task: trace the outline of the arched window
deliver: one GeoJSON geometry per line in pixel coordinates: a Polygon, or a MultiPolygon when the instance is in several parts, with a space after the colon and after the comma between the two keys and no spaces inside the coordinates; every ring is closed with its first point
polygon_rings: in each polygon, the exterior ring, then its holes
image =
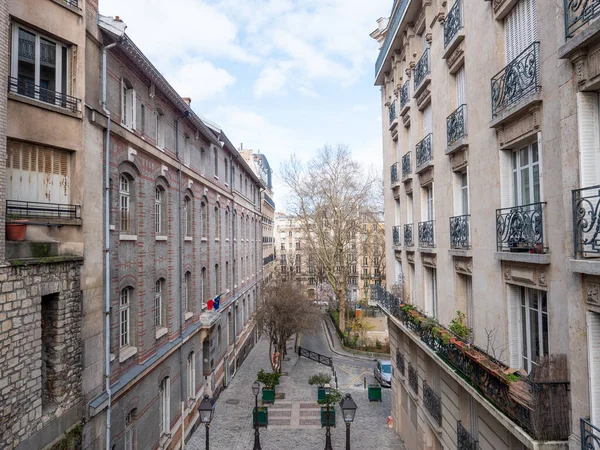
{"type": "Polygon", "coordinates": [[[220,295],[221,291],[221,275],[219,271],[219,265],[215,263],[215,287],[216,293],[215,291],[215,296],[220,295]]]}
{"type": "Polygon", "coordinates": [[[170,433],[170,378],[166,377],[160,382],[159,393],[159,405],[160,427],[160,436],[170,433]]]}
{"type": "Polygon", "coordinates": [[[155,231],[156,235],[161,235],[166,234],[166,221],[164,216],[166,211],[165,198],[165,192],[161,186],[157,186],[155,189],[155,231]]]}
{"type": "Polygon", "coordinates": [[[185,313],[191,311],[189,299],[191,298],[191,274],[189,271],[185,273],[183,283],[182,289],[183,301],[183,309],[185,313]]]}
{"type": "Polygon", "coordinates": [[[226,278],[226,284],[225,289],[228,290],[231,288],[230,283],[231,282],[230,277],[229,263],[227,260],[225,264],[226,278]]]}
{"type": "Polygon", "coordinates": [[[201,229],[202,237],[204,238],[208,238],[208,225],[209,221],[208,214],[208,203],[206,199],[207,198],[204,198],[201,203],[201,229]]]}
{"type": "Polygon", "coordinates": [[[192,230],[193,230],[192,221],[193,213],[192,208],[192,204],[191,200],[189,196],[185,196],[183,208],[184,226],[184,233],[183,233],[185,237],[190,237],[193,235],[192,230]]]}
{"type": "Polygon", "coordinates": [[[136,409],[133,409],[127,414],[125,422],[125,427],[124,450],[135,450],[136,446],[135,425],[135,421],[137,413],[136,409]]]}
{"type": "Polygon", "coordinates": [[[161,328],[165,327],[166,322],[164,313],[163,308],[163,296],[164,280],[160,279],[155,282],[155,328],[161,328]]]}
{"type": "Polygon", "coordinates": [[[188,398],[191,403],[195,398],[196,375],[195,364],[195,353],[191,352],[188,356],[187,363],[187,382],[188,398]]]}
{"type": "Polygon", "coordinates": [[[225,211],[225,222],[226,238],[227,242],[230,238],[231,236],[231,231],[230,216],[229,207],[227,207],[225,211]]]}
{"type": "Polygon", "coordinates": [[[207,288],[208,290],[207,269],[204,267],[202,267],[201,272],[201,287],[200,289],[202,306],[204,309],[207,299],[208,301],[207,288]]]}
{"type": "Polygon", "coordinates": [[[126,347],[130,345],[130,306],[131,289],[127,287],[121,290],[120,294],[119,323],[119,342],[121,348],[126,347]]]}
{"type": "Polygon", "coordinates": [[[119,186],[119,198],[120,220],[120,231],[124,233],[132,232],[131,213],[132,206],[131,201],[131,181],[127,174],[121,174],[119,186]]]}

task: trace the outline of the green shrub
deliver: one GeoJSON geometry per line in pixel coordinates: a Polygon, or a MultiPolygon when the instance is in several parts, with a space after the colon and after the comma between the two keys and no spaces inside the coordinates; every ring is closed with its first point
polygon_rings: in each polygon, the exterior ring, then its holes
{"type": "Polygon", "coordinates": [[[466,326],[466,316],[462,311],[457,310],[457,315],[451,322],[449,327],[451,331],[461,339],[464,340],[468,340],[472,333],[472,329],[466,326]]]}
{"type": "Polygon", "coordinates": [[[278,373],[266,372],[262,368],[257,374],[257,380],[261,383],[263,383],[266,389],[273,390],[276,384],[278,384],[281,374],[278,373]]]}
{"type": "Polygon", "coordinates": [[[320,387],[324,387],[323,386],[331,381],[331,375],[326,373],[319,373],[314,375],[310,376],[308,381],[309,385],[316,385],[320,387]]]}

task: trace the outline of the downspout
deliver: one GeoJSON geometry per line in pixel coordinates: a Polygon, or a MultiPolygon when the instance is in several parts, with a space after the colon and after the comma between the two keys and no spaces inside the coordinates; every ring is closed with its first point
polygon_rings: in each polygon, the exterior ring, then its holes
{"type": "Polygon", "coordinates": [[[111,409],[112,393],[110,387],[111,368],[110,353],[110,248],[110,147],[111,125],[111,114],[106,105],[106,91],[107,51],[120,43],[116,42],[102,47],[102,91],[101,106],[103,111],[107,118],[107,123],[105,139],[105,169],[104,173],[105,195],[105,208],[104,212],[105,230],[105,265],[104,308],[105,319],[104,323],[105,349],[105,390],[107,394],[106,450],[111,450],[111,409]]]}
{"type": "MultiPolygon", "coordinates": [[[[235,372],[237,372],[236,348],[237,346],[237,317],[236,304],[234,303],[232,304],[233,314],[233,358],[235,366],[235,372]]],[[[236,216],[231,215],[234,216],[233,225],[232,253],[234,256],[234,261],[236,254],[235,255],[236,246],[235,244],[237,237],[235,233],[236,229],[235,224],[236,216]]],[[[233,267],[234,268],[233,273],[234,280],[233,287],[233,298],[236,298],[237,293],[235,288],[237,279],[236,276],[238,265],[241,263],[238,259],[238,264],[234,264],[233,267]]],[[[232,170],[231,184],[230,189],[231,189],[232,199],[233,197],[233,188],[235,181],[233,178],[233,172],[232,170]]],[[[230,165],[233,171],[233,159],[230,165]]],[[[238,156],[234,154],[234,159],[237,160],[238,156]]],[[[241,223],[240,230],[240,234],[242,225],[241,223]]],[[[235,208],[235,201],[234,206],[235,208]]],[[[241,288],[241,282],[240,285],[241,288]]]]}

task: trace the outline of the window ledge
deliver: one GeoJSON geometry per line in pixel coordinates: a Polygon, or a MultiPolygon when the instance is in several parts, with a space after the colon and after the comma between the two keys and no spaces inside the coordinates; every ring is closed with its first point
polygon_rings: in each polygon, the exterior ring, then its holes
{"type": "Polygon", "coordinates": [[[157,329],[156,330],[155,337],[157,340],[161,338],[163,336],[167,334],[168,330],[166,327],[162,327],[157,329]]]}
{"type": "Polygon", "coordinates": [[[472,258],[472,250],[468,249],[449,249],[448,251],[449,255],[453,256],[469,258],[472,258]]]}
{"type": "Polygon", "coordinates": [[[184,320],[186,321],[193,317],[193,312],[189,311],[184,314],[184,320]]]}
{"type": "Polygon", "coordinates": [[[137,235],[124,234],[120,234],[119,239],[122,241],[137,241],[138,239],[137,235]]]}
{"type": "Polygon", "coordinates": [[[600,260],[569,259],[567,264],[568,270],[572,272],[590,275],[600,275],[600,260]]]}
{"type": "Polygon", "coordinates": [[[184,239],[184,241],[188,242],[192,242],[193,241],[193,237],[189,236],[185,236],[184,239]]]}
{"type": "Polygon", "coordinates": [[[110,353],[110,362],[113,362],[116,358],[115,354],[114,353],[110,353]]]}
{"type": "Polygon", "coordinates": [[[64,2],[65,1],[57,0],[52,0],[53,2],[66,9],[67,9],[80,16],[83,16],[83,13],[81,9],[77,7],[71,6],[64,2]]]}
{"type": "Polygon", "coordinates": [[[496,251],[494,255],[494,259],[501,261],[524,262],[524,263],[541,264],[546,265],[550,264],[551,260],[551,255],[549,254],[522,253],[518,252],[500,252],[496,251]]]}
{"type": "Polygon", "coordinates": [[[109,226],[109,230],[111,231],[115,231],[116,229],[115,225],[114,224],[110,224],[109,226]]]}
{"type": "Polygon", "coordinates": [[[216,237],[218,238],[215,238],[215,242],[220,242],[220,238],[216,237]]]}
{"type": "Polygon", "coordinates": [[[166,241],[168,240],[168,236],[158,235],[157,235],[155,239],[157,240],[155,241],[166,241]]]}
{"type": "Polygon", "coordinates": [[[209,240],[205,237],[201,237],[201,242],[206,242],[209,240]]]}
{"type": "Polygon", "coordinates": [[[119,352],[119,362],[123,362],[132,357],[136,354],[138,350],[137,347],[127,346],[129,347],[122,348],[119,352]]]}
{"type": "Polygon", "coordinates": [[[82,113],[78,111],[79,112],[72,112],[67,109],[44,102],[40,100],[33,99],[29,97],[12,92],[8,92],[8,98],[13,100],[43,109],[78,119],[82,119],[82,113]]]}

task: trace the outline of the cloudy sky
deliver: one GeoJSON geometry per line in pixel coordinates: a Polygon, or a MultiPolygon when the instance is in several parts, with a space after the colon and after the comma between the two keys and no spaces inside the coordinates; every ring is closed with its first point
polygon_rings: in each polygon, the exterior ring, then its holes
{"type": "Polygon", "coordinates": [[[277,183],[277,172],[281,163],[294,153],[306,159],[324,144],[346,144],[351,148],[356,158],[368,166],[381,170],[381,119],[379,89],[373,86],[374,62],[377,56],[377,43],[368,36],[376,27],[376,18],[389,15],[393,0],[100,0],[100,10],[103,15],[120,16],[128,26],[127,33],[181,95],[192,98],[192,107],[198,114],[219,124],[235,145],[262,151],[266,154],[275,172],[276,203],[283,206],[285,190],[277,183]]]}

